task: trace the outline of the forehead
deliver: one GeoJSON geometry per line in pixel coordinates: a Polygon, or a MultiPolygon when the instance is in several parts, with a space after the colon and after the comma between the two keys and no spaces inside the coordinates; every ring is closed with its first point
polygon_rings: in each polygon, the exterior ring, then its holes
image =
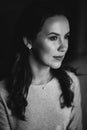
{"type": "Polygon", "coordinates": [[[66,17],[64,16],[54,16],[52,17],[51,17],[45,20],[44,24],[42,28],[42,32],[51,33],[49,32],[54,32],[62,34],[65,34],[70,31],[69,23],[66,17]]]}

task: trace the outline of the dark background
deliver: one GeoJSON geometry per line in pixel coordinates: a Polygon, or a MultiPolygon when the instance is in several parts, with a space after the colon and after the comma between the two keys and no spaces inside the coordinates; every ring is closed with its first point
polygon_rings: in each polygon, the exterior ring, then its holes
{"type": "MultiPolygon", "coordinates": [[[[87,13],[86,7],[87,9],[86,1],[76,0],[61,0],[62,3],[65,4],[67,11],[70,11],[70,13],[72,17],[71,37],[69,50],[66,56],[65,62],[75,67],[78,67],[78,72],[82,73],[83,74],[87,74],[87,35],[87,13]]],[[[0,78],[4,77],[9,70],[10,64],[9,64],[12,57],[12,53],[14,32],[14,26],[16,23],[21,12],[26,5],[28,3],[33,1],[35,0],[12,0],[6,1],[8,0],[3,0],[3,2],[0,2],[0,78]]],[[[83,121],[83,130],[87,130],[87,75],[84,75],[79,77],[81,86],[82,103],[83,121]]],[[[52,1],[57,3],[58,4],[60,4],[60,0],[54,0],[52,1]]],[[[48,0],[49,4],[50,6],[50,1],[48,0]]]]}

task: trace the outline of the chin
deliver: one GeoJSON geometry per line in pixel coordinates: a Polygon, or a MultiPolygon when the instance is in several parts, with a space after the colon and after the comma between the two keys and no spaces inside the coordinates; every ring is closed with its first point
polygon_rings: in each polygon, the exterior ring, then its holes
{"type": "Polygon", "coordinates": [[[61,63],[54,63],[56,64],[51,64],[51,68],[56,69],[60,68],[61,67],[61,63]]]}

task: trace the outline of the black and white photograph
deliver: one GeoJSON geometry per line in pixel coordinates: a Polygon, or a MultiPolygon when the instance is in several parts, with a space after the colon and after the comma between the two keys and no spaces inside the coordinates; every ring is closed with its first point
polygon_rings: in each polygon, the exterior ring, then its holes
{"type": "Polygon", "coordinates": [[[0,0],[0,130],[87,130],[87,38],[87,6],[85,0],[7,0],[9,1],[4,0],[1,2],[0,0]]]}

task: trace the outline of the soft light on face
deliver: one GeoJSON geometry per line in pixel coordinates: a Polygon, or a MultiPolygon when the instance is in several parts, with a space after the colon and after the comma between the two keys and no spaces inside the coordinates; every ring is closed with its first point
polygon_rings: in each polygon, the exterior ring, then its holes
{"type": "Polygon", "coordinates": [[[34,58],[40,59],[36,61],[39,61],[39,63],[52,68],[58,68],[60,67],[66,53],[68,48],[68,38],[70,30],[69,27],[69,23],[66,17],[64,16],[54,16],[49,18],[45,21],[45,22],[43,26],[41,31],[37,34],[37,37],[35,41],[32,46],[33,50],[33,52],[32,50],[34,56],[36,57],[34,58]],[[36,54],[37,56],[35,56],[36,54]]]}

